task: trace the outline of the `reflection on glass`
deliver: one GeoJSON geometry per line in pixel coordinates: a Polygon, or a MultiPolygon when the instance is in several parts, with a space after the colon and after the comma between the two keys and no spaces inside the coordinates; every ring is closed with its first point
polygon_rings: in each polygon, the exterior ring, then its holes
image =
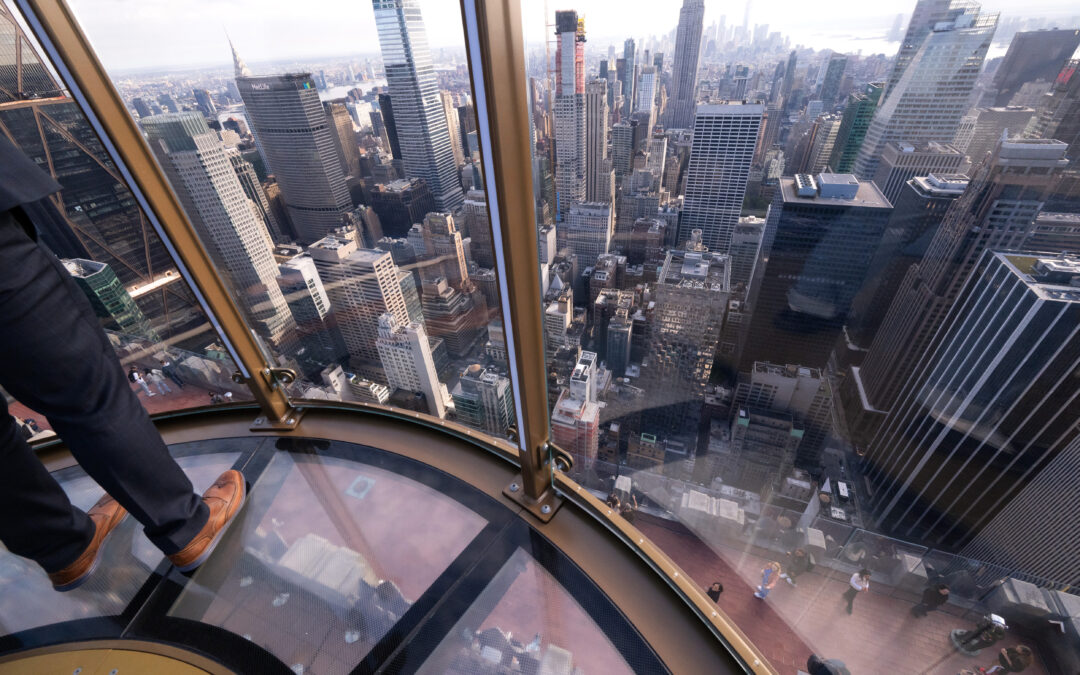
{"type": "MultiPolygon", "coordinates": [[[[120,356],[124,369],[139,373],[130,383],[150,413],[212,403],[212,399],[247,398],[247,390],[230,381],[234,366],[161,241],[132,195],[87,119],[42,57],[39,45],[21,28],[19,21],[6,3],[0,3],[0,131],[62,186],[62,191],[35,205],[31,215],[40,241],[56,254],[87,297],[120,356]]],[[[9,407],[33,436],[50,432],[49,420],[13,401],[9,407]]]]}
{"type": "Polygon", "coordinates": [[[176,616],[220,626],[260,645],[294,669],[319,673],[349,673],[487,524],[482,517],[431,488],[388,471],[332,457],[279,453],[254,487],[239,521],[207,564],[201,567],[168,613],[176,616]]]}
{"type": "Polygon", "coordinates": [[[812,653],[845,661],[851,671],[952,672],[989,666],[1000,648],[1026,644],[1036,653],[1030,672],[1068,670],[1080,662],[1080,632],[1049,628],[1053,620],[1075,625],[1080,532],[1073,497],[1080,464],[1078,417],[1080,222],[1078,18],[1060,2],[1033,18],[1028,7],[1006,3],[1001,19],[974,1],[925,0],[897,5],[894,25],[852,15],[825,28],[806,26],[807,13],[781,2],[750,3],[740,18],[699,0],[661,6],[645,3],[548,11],[543,2],[524,2],[536,206],[552,439],[577,457],[572,475],[665,549],[705,589],[722,582],[718,603],[779,669],[803,665],[812,653]],[[991,612],[1012,626],[979,658],[953,648],[950,632],[974,629],[991,612]],[[848,611],[844,593],[866,568],[871,584],[848,611]]]}
{"type": "MultiPolygon", "coordinates": [[[[288,393],[295,398],[337,400],[389,405],[457,421],[495,436],[506,437],[513,417],[492,242],[458,7],[424,3],[424,14],[433,13],[440,28],[431,47],[418,0],[378,0],[366,6],[309,8],[305,16],[336,15],[335,26],[318,23],[319,40],[297,45],[293,15],[253,30],[244,12],[231,17],[229,28],[244,31],[207,47],[204,30],[189,8],[155,6],[154,18],[117,15],[103,21],[95,3],[75,2],[89,33],[206,248],[271,361],[301,374],[288,393]],[[160,18],[171,25],[158,38],[172,43],[172,48],[152,47],[170,56],[155,71],[131,53],[129,39],[148,40],[160,18]],[[340,56],[326,57],[322,42],[344,45],[340,56]],[[286,43],[308,56],[288,58],[286,43]],[[357,42],[358,30],[371,39],[357,42]]],[[[252,3],[247,11],[266,11],[252,3]]]]}
{"type": "Polygon", "coordinates": [[[421,668],[420,673],[450,673],[461,675],[488,673],[630,673],[635,672],[587,613],[548,571],[523,549],[518,549],[495,576],[421,668]]]}

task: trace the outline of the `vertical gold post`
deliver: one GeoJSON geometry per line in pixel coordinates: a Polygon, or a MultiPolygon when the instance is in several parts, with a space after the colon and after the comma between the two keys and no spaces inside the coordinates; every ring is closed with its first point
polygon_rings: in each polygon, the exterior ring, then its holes
{"type": "Polygon", "coordinates": [[[523,488],[526,500],[541,502],[552,492],[550,474],[545,464],[549,434],[543,336],[540,310],[541,292],[532,176],[526,69],[520,5],[517,0],[461,0],[486,181],[504,315],[506,320],[508,351],[511,358],[516,399],[523,488]]]}
{"type": "Polygon", "coordinates": [[[192,282],[200,303],[232,354],[243,377],[268,420],[263,426],[269,430],[291,427],[298,416],[280,386],[276,386],[268,364],[240,309],[236,305],[154,158],[139,129],[64,0],[17,0],[18,5],[64,81],[99,134],[105,147],[113,150],[113,158],[149,217],[159,225],[164,245],[169,248],[186,279],[192,282]]]}

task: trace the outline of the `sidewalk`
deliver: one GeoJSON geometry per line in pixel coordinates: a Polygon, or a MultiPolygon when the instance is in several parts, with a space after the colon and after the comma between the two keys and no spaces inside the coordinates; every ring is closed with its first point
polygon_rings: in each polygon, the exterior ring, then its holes
{"type": "MultiPolygon", "coordinates": [[[[918,620],[910,615],[913,602],[876,592],[871,579],[871,591],[856,598],[853,615],[847,615],[842,594],[847,586],[847,576],[821,567],[801,576],[797,588],[781,581],[765,601],[753,597],[766,558],[730,550],[719,555],[694,536],[665,527],[659,519],[644,518],[634,523],[704,588],[714,580],[721,580],[725,589],[719,604],[783,675],[795,675],[811,653],[844,661],[854,675],[888,672],[909,674],[934,673],[953,675],[963,669],[994,664],[999,648],[1021,643],[1013,634],[975,658],[968,657],[954,650],[947,635],[954,628],[971,628],[973,623],[939,611],[918,620]]],[[[1025,671],[1025,675],[1045,675],[1048,671],[1039,659],[1025,671]]]]}

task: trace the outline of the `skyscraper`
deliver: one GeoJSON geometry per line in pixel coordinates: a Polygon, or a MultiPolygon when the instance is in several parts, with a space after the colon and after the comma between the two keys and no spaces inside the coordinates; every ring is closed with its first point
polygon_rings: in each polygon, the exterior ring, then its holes
{"type": "Polygon", "coordinates": [[[396,159],[402,159],[402,154],[391,99],[389,94],[380,93],[378,96],[378,107],[387,137],[391,154],[396,159]]]}
{"type": "Polygon", "coordinates": [[[360,176],[360,156],[357,136],[353,126],[352,116],[344,103],[336,102],[325,102],[325,106],[327,122],[330,126],[332,136],[341,152],[342,168],[343,173],[358,180],[360,176]]]}
{"type": "Polygon", "coordinates": [[[968,169],[964,154],[952,146],[944,143],[931,142],[917,145],[905,142],[890,142],[884,146],[879,166],[873,178],[874,182],[891,203],[895,203],[909,179],[933,174],[942,175],[965,173],[968,169]]]}
{"type": "Polygon", "coordinates": [[[827,63],[819,97],[822,101],[826,110],[830,110],[836,102],[840,87],[847,64],[848,59],[846,54],[832,53],[827,63]]]}
{"type": "Polygon", "coordinates": [[[435,199],[437,210],[451,211],[465,201],[455,163],[450,135],[435,76],[425,28],[417,0],[372,0],[388,87],[393,103],[393,115],[407,178],[425,178],[435,199]]]}
{"type": "Polygon", "coordinates": [[[423,394],[428,413],[441,419],[445,417],[451,398],[445,384],[438,380],[429,340],[423,324],[417,323],[400,324],[393,314],[385,313],[378,318],[378,336],[376,344],[389,387],[423,394]]]}
{"type": "Polygon", "coordinates": [[[637,96],[634,112],[648,113],[648,121],[645,132],[650,134],[655,122],[655,101],[657,90],[657,72],[655,66],[644,66],[638,81],[637,96]]]}
{"type": "Polygon", "coordinates": [[[766,226],[768,261],[754,307],[749,332],[753,339],[748,341],[742,357],[742,370],[747,371],[757,361],[824,368],[837,341],[840,337],[853,300],[865,277],[871,258],[881,239],[892,207],[872,182],[856,180],[852,175],[820,174],[816,177],[801,174],[782,178],[766,226]]]}
{"type": "Polygon", "coordinates": [[[891,72],[884,89],[885,97],[889,96],[922,46],[925,40],[937,23],[951,21],[970,4],[964,0],[918,0],[914,9],[891,72]]]}
{"type": "Polygon", "coordinates": [[[610,203],[590,203],[586,202],[572,206],[565,220],[557,225],[557,233],[560,251],[567,249],[578,257],[579,270],[594,264],[598,256],[608,252],[614,230],[614,217],[610,203]]]}
{"type": "Polygon", "coordinates": [[[873,117],[855,164],[855,174],[863,180],[871,180],[876,172],[878,160],[885,143],[892,141],[923,142],[927,141],[952,142],[962,116],[968,111],[970,97],[995,30],[998,15],[980,15],[978,5],[970,4],[952,21],[935,24],[895,85],[886,91],[884,100],[873,117]]]}
{"type": "Polygon", "coordinates": [[[285,298],[297,327],[297,333],[302,350],[297,358],[306,371],[317,373],[327,365],[343,361],[348,355],[328,296],[312,257],[297,245],[284,245],[275,249],[274,256],[278,263],[278,284],[285,298]]]}
{"type": "Polygon", "coordinates": [[[399,324],[408,325],[410,321],[397,269],[389,252],[359,248],[353,239],[335,235],[330,235],[307,247],[323,282],[352,364],[367,378],[386,383],[377,346],[379,317],[389,312],[399,324]]]}
{"type": "Polygon", "coordinates": [[[622,113],[624,118],[628,119],[633,111],[636,100],[636,70],[635,55],[636,49],[635,42],[632,38],[628,38],[624,43],[623,67],[621,72],[622,90],[624,100],[624,104],[622,113]]]}
{"type": "Polygon", "coordinates": [[[837,173],[851,173],[866,134],[877,108],[882,91],[882,83],[868,83],[863,92],[852,93],[843,114],[841,123],[828,164],[831,170],[837,173]]]}
{"type": "Polygon", "coordinates": [[[694,132],[686,175],[684,206],[679,225],[678,242],[686,241],[692,230],[701,229],[703,243],[709,250],[722,253],[727,251],[732,233],[741,215],[746,185],[749,176],[764,109],[764,103],[741,103],[704,104],[697,107],[694,122],[694,132]]]}
{"type": "Polygon", "coordinates": [[[1037,214],[1058,180],[1058,174],[1067,164],[1064,143],[1041,140],[1019,140],[1002,143],[993,157],[986,160],[976,169],[964,194],[951,205],[921,261],[909,269],[872,343],[861,368],[862,381],[869,405],[877,410],[888,411],[892,409],[909,380],[924,370],[923,358],[931,351],[933,338],[985,250],[1012,250],[1024,248],[1028,237],[1032,235],[1037,214]]]}
{"type": "Polygon", "coordinates": [[[1080,59],[1073,59],[1066,63],[1059,74],[1052,89],[1044,98],[1035,117],[1031,122],[1025,135],[1027,137],[1060,140],[1068,145],[1067,156],[1074,161],[1080,158],[1080,59]]]}
{"type": "Polygon", "coordinates": [[[586,201],[600,201],[605,198],[610,199],[611,165],[608,160],[607,145],[608,118],[609,114],[607,102],[607,79],[596,79],[587,83],[585,87],[586,143],[586,166],[588,177],[588,183],[586,189],[586,201]]]}
{"type": "Polygon", "coordinates": [[[567,387],[563,389],[551,412],[551,433],[553,442],[583,461],[586,468],[596,459],[599,439],[600,407],[596,400],[597,354],[593,352],[582,351],[569,379],[567,387]]]}
{"type": "Polygon", "coordinates": [[[675,52],[673,56],[671,93],[668,107],[669,113],[665,124],[666,128],[691,128],[695,113],[698,66],[701,44],[704,9],[704,0],[683,0],[676,32],[675,52]]]}
{"type": "Polygon", "coordinates": [[[571,10],[556,12],[556,81],[554,101],[556,202],[558,220],[564,219],[572,206],[585,200],[587,191],[588,171],[586,154],[586,105],[584,71],[584,23],[578,19],[577,13],[571,10]]]}
{"type": "Polygon", "coordinates": [[[1008,138],[1021,138],[1035,112],[1034,108],[1019,106],[977,108],[976,121],[967,145],[960,149],[976,164],[982,161],[988,153],[992,152],[1004,135],[1008,138]]]}
{"type": "Polygon", "coordinates": [[[701,232],[693,232],[688,247],[693,250],[669,250],[659,274],[652,298],[655,304],[647,350],[642,366],[641,386],[649,392],[651,408],[644,412],[642,431],[663,436],[696,436],[701,403],[710,377],[730,295],[730,261],[726,254],[701,250],[701,232]]]}
{"type": "Polygon", "coordinates": [[[83,259],[63,259],[62,264],[87,297],[97,316],[104,321],[105,327],[115,330],[126,335],[156,341],[160,339],[136,304],[107,264],[83,259]]]}
{"type": "Polygon", "coordinates": [[[506,437],[510,426],[514,425],[515,415],[512,389],[509,379],[474,363],[464,370],[452,393],[457,420],[471,427],[496,436],[506,437]]]}
{"type": "MultiPolygon", "coordinates": [[[[943,322],[922,367],[924,376],[906,382],[894,408],[866,454],[866,476],[874,488],[869,506],[877,525],[888,532],[929,545],[955,550],[963,546],[1018,493],[1077,438],[1077,399],[1080,383],[1075,374],[1080,365],[1080,259],[986,250],[967,284],[966,292],[943,322]]],[[[1075,523],[1069,531],[1058,530],[1063,537],[1075,536],[1075,523]]]]}
{"type": "Polygon", "coordinates": [[[313,80],[308,73],[254,77],[233,47],[236,84],[245,105],[245,112],[271,171],[276,177],[292,222],[301,241],[306,244],[317,240],[341,225],[343,217],[353,206],[346,182],[338,143],[327,119],[313,80]]]}
{"type": "Polygon", "coordinates": [[[791,99],[795,78],[795,71],[797,63],[797,55],[795,50],[791,50],[784,72],[783,81],[780,94],[783,100],[783,110],[786,112],[792,109],[794,103],[791,99]]]}
{"type": "Polygon", "coordinates": [[[293,356],[299,348],[295,335],[296,326],[276,280],[277,266],[272,254],[273,243],[256,206],[246,195],[217,133],[210,130],[201,112],[159,114],[139,121],[188,215],[217,265],[224,271],[258,332],[279,352],[293,356]]]}
{"type": "Polygon", "coordinates": [[[1011,105],[1011,100],[1024,84],[1041,80],[1049,86],[1059,74],[1063,65],[1071,58],[1080,43],[1080,29],[1071,28],[1016,32],[994,76],[993,87],[996,91],[994,106],[1000,107],[1011,105]]]}
{"type": "Polygon", "coordinates": [[[449,92],[445,91],[440,91],[440,97],[449,132],[456,167],[460,167],[464,162],[465,154],[460,131],[460,121],[457,108],[453,104],[453,98],[449,92]]]}

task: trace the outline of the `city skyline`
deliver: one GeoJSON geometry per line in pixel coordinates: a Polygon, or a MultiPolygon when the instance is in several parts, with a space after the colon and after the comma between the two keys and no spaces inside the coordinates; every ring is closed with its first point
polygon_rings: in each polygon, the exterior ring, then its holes
{"type": "MultiPolygon", "coordinates": [[[[187,31],[178,26],[177,18],[159,10],[168,4],[163,0],[129,5],[121,0],[79,0],[71,4],[107,68],[118,72],[228,65],[219,41],[220,33],[227,31],[253,64],[300,59],[377,56],[377,33],[366,2],[323,0],[323,11],[309,11],[310,19],[296,16],[289,4],[262,6],[257,22],[241,3],[214,3],[215,30],[207,30],[196,7],[191,7],[192,24],[187,31]],[[352,18],[350,30],[339,35],[327,33],[325,23],[315,18],[323,13],[352,18]],[[321,34],[317,49],[292,48],[298,29],[321,34]],[[123,10],[109,11],[100,6],[107,3],[123,4],[123,10]],[[140,21],[140,32],[132,36],[131,21],[140,21]],[[147,54],[161,54],[149,60],[147,54]]],[[[755,4],[750,14],[751,23],[764,22],[792,38],[792,44],[849,52],[877,53],[895,54],[900,42],[883,40],[898,13],[910,16],[911,4],[903,1],[887,9],[851,0],[833,6],[833,13],[848,17],[844,23],[799,12],[800,3],[789,0],[755,4]],[[879,32],[882,38],[865,38],[864,30],[879,32]]],[[[645,0],[628,0],[616,13],[602,0],[563,4],[583,14],[596,45],[620,44],[627,34],[636,38],[658,37],[661,33],[643,33],[632,17],[647,13],[655,17],[654,26],[677,25],[681,2],[659,4],[645,0]]],[[[1021,16],[1042,16],[1063,28],[1067,19],[1080,16],[1069,0],[1044,0],[1031,4],[1008,0],[995,0],[983,3],[985,12],[1001,12],[1003,20],[1021,16]]],[[[540,47],[550,31],[546,30],[542,2],[527,2],[522,9],[528,48],[540,47]]],[[[459,5],[432,0],[419,1],[425,20],[442,25],[461,25],[459,5]]],[[[431,47],[465,50],[460,30],[446,30],[433,35],[431,47]]],[[[722,3],[705,0],[705,27],[728,15],[729,25],[740,18],[740,10],[724,12],[722,3]]],[[[1007,44],[995,43],[991,56],[1003,56],[1007,44]]]]}

